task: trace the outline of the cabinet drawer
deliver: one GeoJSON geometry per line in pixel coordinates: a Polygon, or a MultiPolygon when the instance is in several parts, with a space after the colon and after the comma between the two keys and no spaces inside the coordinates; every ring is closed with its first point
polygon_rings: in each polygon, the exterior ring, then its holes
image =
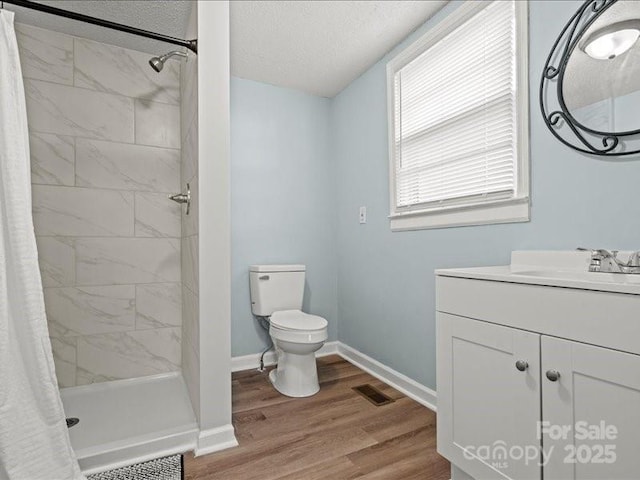
{"type": "Polygon", "coordinates": [[[437,311],[476,319],[539,333],[620,350],[640,355],[640,296],[636,295],[521,284],[440,276],[436,277],[436,307],[437,311]]]}

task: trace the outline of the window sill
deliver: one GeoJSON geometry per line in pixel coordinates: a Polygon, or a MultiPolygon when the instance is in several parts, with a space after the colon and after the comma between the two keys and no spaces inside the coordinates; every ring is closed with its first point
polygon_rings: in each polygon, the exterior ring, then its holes
{"type": "Polygon", "coordinates": [[[488,203],[452,207],[427,211],[414,211],[389,215],[391,231],[404,231],[479,225],[524,222],[529,221],[530,217],[529,198],[525,197],[488,203]]]}

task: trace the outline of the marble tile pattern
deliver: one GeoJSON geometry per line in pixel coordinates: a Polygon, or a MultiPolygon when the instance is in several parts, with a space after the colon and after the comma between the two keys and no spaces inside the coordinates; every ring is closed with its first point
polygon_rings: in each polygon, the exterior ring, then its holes
{"type": "Polygon", "coordinates": [[[180,149],[180,110],[179,106],[166,104],[145,100],[136,100],[135,107],[135,137],[138,144],[180,149]]]}
{"type": "Polygon", "coordinates": [[[181,94],[182,100],[181,104],[183,124],[182,135],[183,140],[190,127],[197,118],[198,78],[197,80],[198,70],[198,56],[188,51],[188,58],[186,62],[181,63],[181,74],[182,78],[181,87],[181,94]]]}
{"type": "Polygon", "coordinates": [[[148,66],[148,62],[151,56],[147,53],[140,52],[79,38],[74,38],[74,49],[75,85],[99,91],[158,102],[179,105],[180,101],[180,88],[179,84],[180,66],[179,61],[167,61],[160,75],[148,66]]]}
{"type": "Polygon", "coordinates": [[[199,417],[200,407],[200,361],[197,352],[198,350],[193,348],[187,343],[183,341],[182,352],[182,367],[183,377],[185,381],[196,417],[199,417]]]}
{"type": "Polygon", "coordinates": [[[112,380],[158,374],[180,369],[181,361],[181,328],[159,328],[147,330],[84,336],[77,338],[77,377],[75,382],[79,385],[92,383],[99,381],[112,380]]]}
{"type": "Polygon", "coordinates": [[[55,367],[59,387],[71,387],[76,385],[76,337],[62,337],[52,337],[51,342],[55,367]]]}
{"type": "Polygon", "coordinates": [[[199,248],[198,243],[199,239],[198,235],[190,235],[192,236],[183,237],[181,251],[182,256],[181,260],[182,274],[182,281],[186,288],[187,288],[197,295],[199,294],[199,290],[198,249],[199,248]]]}
{"type": "Polygon", "coordinates": [[[31,170],[32,184],[53,185],[60,185],[73,186],[75,183],[75,173],[74,169],[75,155],[75,146],[73,137],[50,134],[41,134],[35,133],[30,135],[31,170]]]}
{"type": "Polygon", "coordinates": [[[45,287],[58,286],[75,285],[76,272],[75,263],[75,242],[73,237],[52,237],[36,236],[39,259],[39,263],[43,285],[45,287]]]}
{"type": "Polygon", "coordinates": [[[154,238],[138,238],[80,237],[75,240],[76,268],[76,282],[80,285],[109,285],[121,283],[153,283],[176,282],[181,281],[180,263],[181,259],[180,250],[180,239],[154,238]]]}
{"type": "Polygon", "coordinates": [[[73,85],[73,49],[73,38],[67,35],[26,25],[16,24],[15,26],[23,75],[26,78],[53,82],[66,85],[73,85]]]}
{"type": "Polygon", "coordinates": [[[92,189],[62,186],[32,185],[33,206],[33,216],[34,226],[38,235],[47,236],[57,235],[62,236],[116,236],[121,237],[134,236],[134,192],[92,189]]]}
{"type": "Polygon", "coordinates": [[[195,117],[193,121],[189,127],[182,141],[182,152],[181,175],[184,183],[194,178],[193,177],[198,175],[198,121],[195,117]]]}
{"type": "Polygon", "coordinates": [[[199,338],[198,334],[199,330],[198,300],[198,296],[185,286],[182,286],[182,297],[183,301],[182,306],[182,336],[185,347],[193,347],[195,355],[199,356],[198,343],[199,345],[199,338]]]}
{"type": "Polygon", "coordinates": [[[24,83],[29,127],[31,132],[55,134],[109,140],[127,143],[134,143],[134,99],[80,88],[25,78],[24,83]]]}
{"type": "MultiPolygon", "coordinates": [[[[165,237],[178,238],[181,234],[181,214],[183,207],[175,202],[169,199],[168,194],[164,194],[141,192],[135,193],[135,235],[138,237],[165,237]]],[[[193,218],[191,214],[187,217],[193,218]]]]}
{"type": "MultiPolygon", "coordinates": [[[[182,362],[182,209],[167,197],[182,190],[182,143],[194,150],[193,139],[183,143],[181,124],[181,61],[168,61],[161,73],[154,72],[147,63],[151,55],[20,24],[16,25],[27,103],[30,137],[33,213],[49,330],[60,388],[180,370],[182,362]]],[[[186,171],[196,171],[191,163],[186,171]]]]}
{"type": "Polygon", "coordinates": [[[171,149],[84,139],[77,139],[76,144],[76,162],[75,179],[76,185],[99,188],[133,190],[137,191],[175,193],[180,189],[180,151],[171,149]]]}
{"type": "Polygon", "coordinates": [[[181,327],[180,321],[182,314],[182,288],[180,283],[158,283],[156,284],[142,284],[136,286],[136,329],[141,330],[166,327],[181,327]]]}
{"type": "Polygon", "coordinates": [[[44,293],[46,310],[49,323],[52,327],[51,335],[67,337],[133,330],[135,326],[135,285],[108,285],[96,287],[59,287],[45,288],[44,293]]]}
{"type": "MultiPolygon", "coordinates": [[[[182,366],[183,374],[195,412],[199,412],[200,408],[199,399],[200,395],[199,384],[200,370],[199,359],[200,355],[199,318],[199,273],[198,269],[199,253],[199,228],[198,223],[199,213],[198,150],[198,136],[197,99],[198,84],[197,79],[198,65],[197,56],[189,54],[187,62],[181,63],[181,93],[182,97],[181,110],[181,176],[182,184],[190,183],[192,194],[191,212],[189,216],[182,216],[182,334],[182,366]]],[[[193,9],[188,29],[195,37],[197,9],[193,9]]]]}

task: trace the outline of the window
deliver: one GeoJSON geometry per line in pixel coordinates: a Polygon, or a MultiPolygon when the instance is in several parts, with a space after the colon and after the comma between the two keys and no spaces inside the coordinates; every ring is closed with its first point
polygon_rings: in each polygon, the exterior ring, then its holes
{"type": "Polygon", "coordinates": [[[390,155],[391,230],[403,230],[524,221],[529,221],[527,35],[527,1],[477,1],[467,2],[387,65],[390,155]]]}

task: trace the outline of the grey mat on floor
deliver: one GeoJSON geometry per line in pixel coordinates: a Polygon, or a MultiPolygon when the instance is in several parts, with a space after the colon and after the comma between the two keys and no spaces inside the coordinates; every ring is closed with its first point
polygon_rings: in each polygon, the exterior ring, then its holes
{"type": "Polygon", "coordinates": [[[174,455],[167,457],[161,458],[137,464],[87,476],[87,480],[180,480],[183,478],[182,463],[182,455],[174,455]]]}

